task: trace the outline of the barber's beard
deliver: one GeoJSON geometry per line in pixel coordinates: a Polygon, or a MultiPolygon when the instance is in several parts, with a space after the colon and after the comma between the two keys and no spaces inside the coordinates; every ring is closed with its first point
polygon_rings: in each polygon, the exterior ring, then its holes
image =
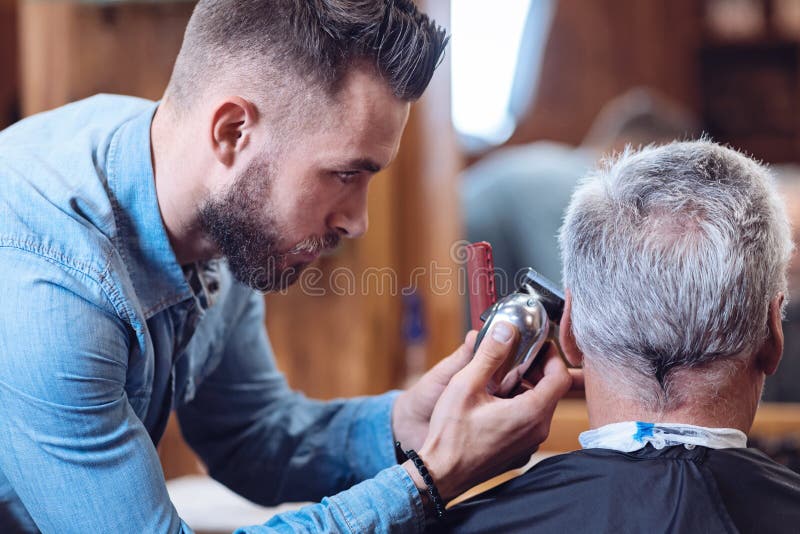
{"type": "Polygon", "coordinates": [[[238,281],[262,292],[282,290],[296,282],[307,263],[288,264],[289,256],[293,254],[317,254],[326,249],[335,248],[339,241],[339,235],[333,231],[321,236],[309,236],[288,251],[279,251],[278,223],[272,212],[270,201],[270,190],[275,177],[268,164],[253,164],[237,177],[228,192],[219,198],[209,198],[200,209],[199,216],[202,230],[214,243],[223,256],[227,258],[230,270],[238,281]]]}

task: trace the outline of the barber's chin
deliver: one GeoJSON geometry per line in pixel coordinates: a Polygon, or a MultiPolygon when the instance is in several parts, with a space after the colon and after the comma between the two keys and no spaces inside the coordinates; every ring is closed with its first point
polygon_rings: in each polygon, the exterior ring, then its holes
{"type": "Polygon", "coordinates": [[[287,265],[300,265],[304,267],[313,262],[319,257],[319,252],[315,252],[313,253],[297,253],[293,254],[287,258],[287,265]]]}
{"type": "Polygon", "coordinates": [[[277,288],[285,289],[295,284],[300,278],[302,274],[309,265],[309,262],[304,262],[292,261],[279,271],[278,275],[277,288]]]}
{"type": "Polygon", "coordinates": [[[293,284],[299,277],[302,272],[316,259],[318,255],[311,255],[293,254],[290,256],[284,257],[281,265],[279,269],[281,279],[290,281],[289,285],[293,284]]]}

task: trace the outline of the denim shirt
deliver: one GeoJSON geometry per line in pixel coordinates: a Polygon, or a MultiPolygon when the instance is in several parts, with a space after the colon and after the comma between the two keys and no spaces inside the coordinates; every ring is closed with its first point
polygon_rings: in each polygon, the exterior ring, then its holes
{"type": "Polygon", "coordinates": [[[390,411],[396,394],[327,402],[313,401],[290,389],[276,367],[265,328],[262,296],[234,282],[223,260],[182,268],[176,261],[160,216],[151,161],[150,127],[157,104],[140,99],[101,95],[26,119],[0,133],[0,412],[0,532],[189,532],[169,500],[155,447],[172,409],[176,409],[184,437],[206,464],[211,475],[245,497],[261,504],[322,499],[321,503],[274,517],[265,525],[246,528],[243,532],[338,531],[349,532],[416,532],[423,528],[423,510],[419,494],[406,472],[394,462],[390,411]]]}

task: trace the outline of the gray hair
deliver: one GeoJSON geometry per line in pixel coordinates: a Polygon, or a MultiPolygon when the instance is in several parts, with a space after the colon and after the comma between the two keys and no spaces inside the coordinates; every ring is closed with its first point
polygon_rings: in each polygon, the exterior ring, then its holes
{"type": "Polygon", "coordinates": [[[670,392],[671,378],[681,370],[726,369],[713,363],[745,361],[767,336],[767,314],[770,300],[786,289],[786,269],[793,248],[789,223],[772,177],[765,167],[734,150],[704,139],[625,151],[586,177],[572,197],[559,237],[566,285],[572,293],[573,334],[588,363],[625,381],[637,399],[656,409],[666,409],[674,401],[670,392]]]}

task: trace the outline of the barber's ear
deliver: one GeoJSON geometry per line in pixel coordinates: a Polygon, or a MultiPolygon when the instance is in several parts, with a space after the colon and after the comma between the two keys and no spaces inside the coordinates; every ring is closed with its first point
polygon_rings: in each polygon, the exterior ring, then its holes
{"type": "Polygon", "coordinates": [[[559,342],[564,355],[569,363],[575,367],[581,367],[583,363],[583,353],[578,347],[572,331],[571,322],[571,303],[572,301],[570,289],[565,289],[565,304],[562,316],[559,325],[559,342]]]}
{"type": "Polygon", "coordinates": [[[781,319],[781,308],[784,298],[783,293],[780,293],[770,301],[767,320],[768,334],[767,338],[757,354],[757,362],[761,370],[767,375],[771,375],[775,373],[778,367],[784,348],[784,338],[781,319]]]}
{"type": "Polygon", "coordinates": [[[248,145],[252,130],[257,121],[257,114],[255,106],[247,100],[237,96],[225,98],[215,109],[212,117],[211,132],[212,147],[217,160],[224,165],[230,167],[234,163],[236,156],[248,145]]]}

